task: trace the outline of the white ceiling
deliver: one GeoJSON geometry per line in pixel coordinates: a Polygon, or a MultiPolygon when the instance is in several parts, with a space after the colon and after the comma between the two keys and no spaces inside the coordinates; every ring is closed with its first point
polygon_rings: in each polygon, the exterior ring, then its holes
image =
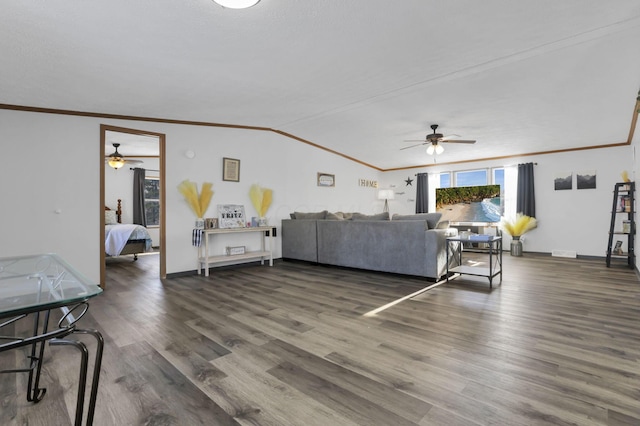
{"type": "Polygon", "coordinates": [[[440,124],[439,132],[477,140],[475,145],[446,144],[441,163],[626,142],[640,83],[640,3],[636,0],[460,0],[324,0],[318,1],[264,0],[247,10],[224,9],[210,0],[96,0],[90,1],[58,0],[3,2],[0,30],[0,103],[15,105],[267,127],[288,133],[382,169],[434,164],[422,147],[401,150],[405,139],[423,139],[433,123],[440,124]]]}

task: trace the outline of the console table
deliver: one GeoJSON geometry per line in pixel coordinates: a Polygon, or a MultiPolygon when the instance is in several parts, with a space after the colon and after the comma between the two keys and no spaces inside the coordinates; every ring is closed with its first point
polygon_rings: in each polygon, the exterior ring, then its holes
{"type": "Polygon", "coordinates": [[[95,358],[86,424],[90,426],[93,422],[104,342],[100,333],[95,330],[83,330],[76,327],[77,322],[87,311],[89,306],[87,300],[101,293],[103,289],[91,283],[55,254],[45,254],[29,256],[0,258],[0,352],[31,346],[26,367],[1,371],[0,373],[28,373],[27,401],[36,403],[42,400],[46,392],[46,388],[41,388],[39,382],[46,343],[53,345],[73,346],[81,352],[75,420],[74,424],[78,426],[82,425],[85,390],[88,366],[88,349],[84,343],[69,338],[73,333],[91,334],[97,342],[95,358]],[[60,314],[56,326],[49,330],[49,322],[52,311],[60,314]],[[30,331],[25,333],[18,325],[32,318],[30,331]],[[6,331],[12,335],[5,335],[6,331]]]}
{"type": "Polygon", "coordinates": [[[198,274],[201,274],[201,270],[204,269],[204,275],[208,277],[210,266],[223,263],[234,262],[241,260],[260,259],[262,265],[265,260],[269,259],[269,266],[273,266],[273,240],[276,234],[276,228],[271,226],[264,226],[260,227],[224,228],[215,228],[202,230],[202,242],[198,248],[198,274]],[[217,236],[241,233],[261,233],[261,241],[260,251],[248,251],[241,254],[219,255],[211,255],[210,250],[210,238],[217,236]]]}
{"type": "Polygon", "coordinates": [[[485,277],[489,279],[490,288],[492,288],[493,278],[499,275],[501,284],[502,280],[502,236],[487,236],[481,237],[463,237],[459,236],[447,238],[446,256],[447,272],[447,283],[449,280],[450,273],[455,273],[485,277]],[[463,245],[466,243],[487,243],[488,249],[482,252],[488,254],[489,267],[481,266],[464,265],[462,261],[463,245]],[[450,268],[449,266],[450,252],[458,266],[450,268]]]}

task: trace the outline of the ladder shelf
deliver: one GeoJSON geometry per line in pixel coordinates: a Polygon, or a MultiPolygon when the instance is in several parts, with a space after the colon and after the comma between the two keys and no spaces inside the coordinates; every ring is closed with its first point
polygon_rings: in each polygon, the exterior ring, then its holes
{"type": "Polygon", "coordinates": [[[610,227],[606,258],[606,266],[610,268],[612,259],[621,259],[626,260],[627,265],[633,269],[635,266],[635,252],[634,247],[636,227],[635,224],[635,182],[623,182],[615,184],[614,188],[610,227]],[[623,237],[613,242],[616,235],[623,237]],[[626,248],[622,249],[625,242],[626,248]],[[622,216],[622,220],[618,219],[622,216]]]}

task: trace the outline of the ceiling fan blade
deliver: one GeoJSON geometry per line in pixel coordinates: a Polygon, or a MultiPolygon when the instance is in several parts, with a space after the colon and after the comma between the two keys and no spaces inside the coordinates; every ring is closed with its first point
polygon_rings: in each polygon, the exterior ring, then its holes
{"type": "Polygon", "coordinates": [[[417,142],[428,143],[428,141],[424,139],[419,139],[421,140],[403,140],[403,142],[417,142]]]}
{"type": "Polygon", "coordinates": [[[140,160],[135,160],[125,159],[125,163],[132,164],[141,164],[144,162],[140,160]]]}
{"type": "Polygon", "coordinates": [[[402,150],[409,149],[415,147],[420,146],[425,144],[425,142],[421,142],[423,143],[416,144],[409,146],[401,148],[399,149],[402,150]]]}
{"type": "Polygon", "coordinates": [[[443,139],[438,142],[451,143],[459,143],[470,144],[474,144],[477,142],[474,140],[447,140],[443,139]]]}

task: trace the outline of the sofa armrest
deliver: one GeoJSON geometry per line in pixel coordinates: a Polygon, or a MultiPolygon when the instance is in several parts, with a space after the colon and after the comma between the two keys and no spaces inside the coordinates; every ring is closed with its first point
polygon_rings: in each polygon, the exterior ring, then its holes
{"type": "MultiPolygon", "coordinates": [[[[447,267],[446,262],[447,254],[446,250],[448,250],[446,238],[458,235],[458,230],[455,228],[448,228],[444,229],[430,229],[425,231],[425,241],[426,257],[432,263],[427,265],[430,275],[434,277],[441,277],[446,274],[447,267]]],[[[450,256],[450,263],[454,260],[452,256],[450,256]]]]}
{"type": "Polygon", "coordinates": [[[318,262],[317,237],[317,220],[311,219],[283,219],[281,235],[282,241],[282,257],[286,259],[292,259],[313,262],[318,262]]]}

